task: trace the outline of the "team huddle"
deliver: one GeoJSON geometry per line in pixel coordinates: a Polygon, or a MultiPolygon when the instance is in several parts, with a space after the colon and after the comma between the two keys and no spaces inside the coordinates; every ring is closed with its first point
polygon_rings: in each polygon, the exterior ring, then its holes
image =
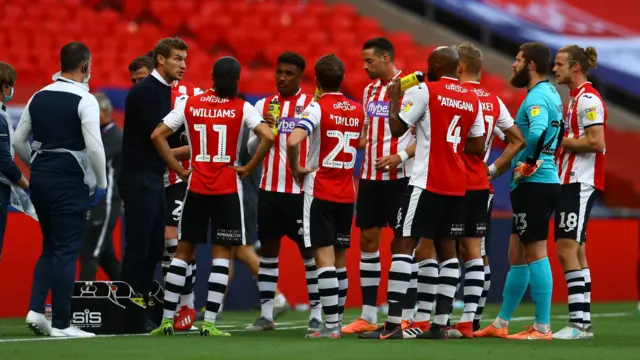
{"type": "MultiPolygon", "coordinates": [[[[241,182],[262,164],[257,220],[262,252],[257,276],[262,314],[249,330],[274,330],[274,300],[277,289],[280,242],[285,235],[297,243],[305,263],[311,311],[307,338],[339,338],[344,334],[356,334],[363,339],[431,339],[492,337],[522,340],[581,339],[593,336],[590,320],[590,277],[585,252],[586,226],[595,197],[603,190],[604,135],[607,113],[601,97],[586,79],[587,69],[597,66],[595,49],[570,45],[559,50],[553,62],[549,48],[539,43],[522,44],[513,65],[512,85],[529,91],[514,119],[500,98],[481,86],[482,53],[471,42],[436,49],[429,57],[425,80],[420,72],[406,73],[394,66],[395,47],[385,38],[372,38],[363,45],[364,68],[373,81],[364,89],[362,104],[345,97],[340,90],[346,74],[342,61],[331,53],[315,62],[316,95],[305,94],[298,86],[306,66],[303,57],[287,51],[278,58],[276,73],[277,94],[259,101],[254,107],[237,95],[242,66],[232,57],[222,57],[213,66],[211,90],[188,92],[176,85],[174,107],[153,132],[152,141],[166,163],[169,182],[184,184],[175,196],[183,198],[176,221],[176,241],[168,245],[163,320],[153,335],[168,335],[191,328],[195,315],[192,290],[196,246],[211,237],[213,255],[204,320],[199,333],[204,336],[230,336],[214,326],[228,285],[230,260],[236,247],[247,245],[241,182]],[[509,252],[510,269],[506,281],[500,314],[488,327],[479,327],[492,276],[487,255],[493,194],[492,180],[507,172],[511,173],[510,193],[513,213],[509,252]],[[569,293],[570,323],[552,335],[550,320],[552,277],[546,247],[550,217],[555,213],[557,251],[564,269],[569,293]],[[354,323],[342,324],[347,291],[346,252],[350,247],[354,203],[357,225],[360,229],[362,314],[354,323]],[[387,297],[389,308],[386,322],[379,324],[377,309],[381,271],[379,247],[382,228],[394,229],[387,297]],[[535,308],[535,323],[520,333],[509,335],[508,324],[529,285],[535,308]],[[546,78],[551,62],[558,83],[570,86],[572,99],[566,112],[556,89],[546,78]],[[459,322],[451,326],[450,316],[461,282],[465,309],[459,322]],[[495,163],[486,164],[495,136],[508,144],[495,163]],[[357,150],[365,150],[357,188],[354,178],[357,150]],[[238,162],[241,147],[246,146],[252,159],[243,165],[238,162]],[[462,282],[460,260],[465,264],[462,282]]],[[[184,62],[186,48],[173,50],[170,56],[184,62]]]]}

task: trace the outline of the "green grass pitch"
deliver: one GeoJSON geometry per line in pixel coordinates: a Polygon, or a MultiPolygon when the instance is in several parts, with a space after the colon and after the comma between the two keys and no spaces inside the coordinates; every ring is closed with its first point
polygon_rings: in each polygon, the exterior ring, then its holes
{"type": "MultiPolygon", "coordinates": [[[[595,340],[524,342],[493,339],[454,340],[433,341],[421,340],[380,341],[376,340],[360,340],[355,336],[344,336],[339,340],[322,339],[314,340],[303,338],[306,333],[307,312],[290,312],[277,319],[278,330],[269,332],[245,332],[244,327],[254,321],[259,313],[253,312],[226,312],[218,324],[221,329],[232,332],[232,337],[204,338],[196,334],[182,334],[171,337],[129,336],[100,337],[93,339],[79,339],[57,340],[46,337],[34,337],[23,325],[23,319],[0,319],[0,360],[48,360],[63,359],[100,360],[151,359],[155,360],[236,359],[277,360],[288,359],[311,360],[366,359],[389,359],[400,358],[409,359],[468,360],[493,359],[596,360],[640,359],[640,317],[636,317],[636,305],[631,303],[610,303],[606,304],[593,304],[592,309],[595,340]]],[[[533,306],[524,303],[515,315],[510,327],[511,333],[517,332],[523,327],[532,323],[533,306]]],[[[567,321],[567,306],[555,305],[552,310],[552,330],[560,330],[567,321]]],[[[497,306],[489,306],[485,311],[485,324],[496,316],[498,310],[497,306]]],[[[345,315],[345,322],[356,318],[359,311],[349,310],[345,315]]],[[[460,314],[457,310],[453,320],[458,318],[460,314]]]]}

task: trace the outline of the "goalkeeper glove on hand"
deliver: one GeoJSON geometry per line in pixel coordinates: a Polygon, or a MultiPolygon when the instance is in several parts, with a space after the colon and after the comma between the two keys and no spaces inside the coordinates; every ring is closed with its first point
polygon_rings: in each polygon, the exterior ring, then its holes
{"type": "Polygon", "coordinates": [[[518,162],[516,166],[513,171],[514,171],[514,181],[516,182],[523,178],[528,177],[534,174],[544,161],[545,160],[537,160],[534,166],[528,163],[518,162]]]}

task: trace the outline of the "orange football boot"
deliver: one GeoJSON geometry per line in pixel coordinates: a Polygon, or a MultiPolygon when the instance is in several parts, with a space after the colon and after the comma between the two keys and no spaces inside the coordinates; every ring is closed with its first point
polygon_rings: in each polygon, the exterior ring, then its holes
{"type": "Polygon", "coordinates": [[[342,334],[358,334],[368,332],[372,332],[378,328],[378,324],[372,324],[361,318],[359,318],[352,323],[342,327],[342,334]]]}
{"type": "Polygon", "coordinates": [[[473,326],[473,322],[459,322],[454,326],[447,330],[447,333],[450,338],[474,338],[473,326]]]}
{"type": "Polygon", "coordinates": [[[500,328],[496,328],[493,323],[488,326],[473,333],[474,336],[480,338],[507,338],[508,334],[508,327],[500,328]]]}
{"type": "Polygon", "coordinates": [[[506,339],[515,340],[552,340],[552,332],[550,331],[546,333],[542,333],[538,331],[532,326],[527,326],[524,331],[512,335],[508,335],[506,339]]]}

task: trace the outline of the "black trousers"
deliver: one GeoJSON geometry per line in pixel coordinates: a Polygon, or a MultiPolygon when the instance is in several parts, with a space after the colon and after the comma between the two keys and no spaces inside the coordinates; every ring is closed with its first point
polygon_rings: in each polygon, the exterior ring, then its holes
{"type": "MultiPolygon", "coordinates": [[[[148,173],[123,172],[119,180],[119,189],[124,205],[125,246],[121,270],[121,280],[128,283],[138,295],[135,296],[144,298],[144,303],[148,303],[149,293],[157,264],[161,261],[164,250],[165,205],[165,194],[162,176],[148,173]]],[[[125,333],[142,333],[147,331],[145,327],[147,316],[146,311],[134,306],[128,306],[125,312],[125,333]]]]}
{"type": "Polygon", "coordinates": [[[70,326],[71,312],[71,301],[76,273],[76,266],[79,253],[86,235],[89,206],[89,188],[84,184],[83,175],[79,170],[74,173],[70,170],[68,175],[53,174],[45,171],[41,172],[33,165],[31,174],[30,191],[30,196],[36,211],[43,237],[42,244],[42,252],[35,266],[31,297],[29,310],[44,314],[45,300],[50,290],[51,293],[53,313],[52,326],[58,329],[65,329],[70,326]]]}
{"type": "Polygon", "coordinates": [[[80,254],[80,262],[81,268],[79,278],[80,281],[91,281],[95,280],[98,269],[100,266],[111,280],[120,280],[120,261],[116,258],[113,242],[113,232],[117,222],[121,214],[121,202],[111,203],[111,208],[109,214],[104,215],[104,212],[100,212],[101,218],[92,214],[89,223],[89,230],[80,254]]]}
{"type": "Polygon", "coordinates": [[[0,184],[0,261],[2,257],[2,250],[5,232],[6,231],[7,219],[8,208],[10,204],[11,186],[4,184],[0,184]]]}

